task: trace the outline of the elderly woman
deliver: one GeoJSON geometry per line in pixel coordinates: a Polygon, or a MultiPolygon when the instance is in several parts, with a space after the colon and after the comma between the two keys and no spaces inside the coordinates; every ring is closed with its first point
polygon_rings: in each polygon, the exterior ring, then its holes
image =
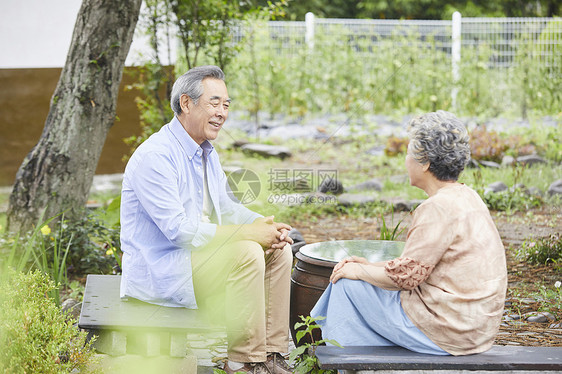
{"type": "Polygon", "coordinates": [[[318,321],[322,328],[323,338],[335,340],[344,346],[363,345],[388,346],[401,346],[416,352],[443,355],[464,355],[487,351],[492,345],[502,317],[507,281],[505,253],[499,234],[486,206],[477,193],[457,180],[470,158],[469,139],[465,125],[449,112],[439,111],[415,118],[410,122],[408,130],[410,140],[405,163],[411,184],[425,191],[429,197],[415,211],[402,256],[386,262],[370,263],[364,258],[353,257],[344,259],[334,267],[328,287],[311,312],[312,317],[325,316],[325,320],[318,321]]]}

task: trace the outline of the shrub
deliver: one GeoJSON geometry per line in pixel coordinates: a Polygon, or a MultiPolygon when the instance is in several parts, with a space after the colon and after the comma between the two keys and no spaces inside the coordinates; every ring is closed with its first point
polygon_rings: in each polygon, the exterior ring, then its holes
{"type": "Polygon", "coordinates": [[[501,162],[504,153],[508,147],[506,143],[496,132],[487,130],[486,126],[480,126],[471,131],[470,136],[471,157],[476,160],[485,160],[501,162]]]}
{"type": "Polygon", "coordinates": [[[396,156],[400,154],[405,154],[407,150],[409,139],[407,138],[401,138],[393,136],[389,136],[387,140],[384,152],[388,156],[396,156]]]}
{"type": "MultiPolygon", "coordinates": [[[[116,258],[113,253],[120,253],[119,229],[109,227],[94,214],[86,214],[80,218],[71,220],[63,220],[62,225],[62,230],[52,230],[57,232],[58,237],[51,242],[55,243],[58,242],[64,248],[69,247],[66,264],[69,273],[80,275],[91,273],[102,274],[112,273],[112,269],[116,264],[116,258]]],[[[48,248],[48,256],[54,255],[54,247],[48,248]]]]}
{"type": "Polygon", "coordinates": [[[38,270],[26,273],[9,270],[7,274],[3,274],[3,281],[0,285],[0,347],[0,371],[10,373],[67,373],[79,369],[81,373],[88,372],[88,365],[94,361],[94,353],[91,349],[91,342],[86,343],[86,333],[80,331],[73,326],[74,321],[62,313],[53,300],[46,295],[56,287],[49,277],[38,270]]]}

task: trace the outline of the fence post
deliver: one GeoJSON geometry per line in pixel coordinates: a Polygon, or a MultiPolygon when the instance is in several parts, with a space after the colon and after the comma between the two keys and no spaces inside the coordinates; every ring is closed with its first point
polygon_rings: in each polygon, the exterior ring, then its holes
{"type": "Polygon", "coordinates": [[[459,67],[461,56],[461,25],[462,17],[460,13],[457,11],[453,13],[452,20],[452,50],[451,48],[452,64],[453,88],[451,93],[453,110],[457,110],[457,105],[456,101],[458,92],[458,83],[460,76],[459,71],[459,67]]]}
{"type": "Polygon", "coordinates": [[[305,16],[305,27],[306,25],[305,41],[308,47],[311,51],[314,47],[315,21],[315,17],[313,13],[311,12],[307,12],[305,16]]]}

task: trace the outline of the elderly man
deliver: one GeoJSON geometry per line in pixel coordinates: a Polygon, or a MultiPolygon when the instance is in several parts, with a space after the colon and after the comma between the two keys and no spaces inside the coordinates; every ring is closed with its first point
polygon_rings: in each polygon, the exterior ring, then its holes
{"type": "Polygon", "coordinates": [[[175,117],[137,148],[129,161],[124,174],[121,205],[121,239],[123,254],[122,297],[131,297],[160,305],[202,309],[204,314],[226,322],[228,339],[228,361],[223,369],[228,373],[241,372],[264,373],[291,373],[282,356],[288,348],[290,276],[292,257],[288,225],[274,222],[273,217],[264,217],[233,201],[227,192],[227,182],[216,152],[210,142],[216,138],[227,118],[230,104],[223,71],[215,66],[200,66],[192,69],[177,79],[173,87],[171,104],[175,117]]]}

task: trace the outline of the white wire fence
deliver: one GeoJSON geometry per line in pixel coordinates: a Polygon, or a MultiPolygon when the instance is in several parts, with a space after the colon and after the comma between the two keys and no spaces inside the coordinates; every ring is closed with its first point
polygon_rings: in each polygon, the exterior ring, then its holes
{"type": "MultiPolygon", "coordinates": [[[[326,108],[337,104],[331,96],[336,92],[358,97],[367,97],[372,104],[369,110],[387,110],[404,106],[405,110],[459,107],[473,114],[485,112],[493,115],[507,109],[525,116],[528,109],[547,113],[560,112],[557,108],[562,101],[562,91],[559,87],[562,82],[562,18],[463,18],[457,12],[451,20],[395,20],[321,19],[309,13],[303,22],[274,21],[252,26],[256,42],[252,47],[244,37],[249,29],[238,28],[234,39],[246,43],[243,50],[253,49],[254,56],[242,62],[242,74],[254,73],[268,83],[272,89],[270,102],[287,101],[292,109],[305,106],[304,111],[326,108]],[[243,69],[256,64],[254,71],[243,69]]],[[[248,84],[246,90],[255,89],[248,84]]]]}
{"type": "MultiPolygon", "coordinates": [[[[329,19],[317,18],[309,13],[306,21],[289,22],[285,21],[270,21],[267,25],[271,40],[282,54],[294,54],[302,48],[322,48],[336,40],[347,39],[349,46],[364,51],[366,57],[369,53],[376,55],[378,46],[382,41],[402,36],[417,35],[420,43],[430,43],[451,55],[453,40],[452,32],[454,20],[425,20],[329,19]],[[367,42],[368,48],[364,48],[367,42]]],[[[488,64],[491,68],[506,68],[511,67],[519,50],[529,44],[535,45],[533,52],[545,66],[556,67],[559,62],[562,51],[562,18],[475,18],[459,17],[461,50],[467,48],[477,49],[482,46],[492,50],[488,64]]]]}

